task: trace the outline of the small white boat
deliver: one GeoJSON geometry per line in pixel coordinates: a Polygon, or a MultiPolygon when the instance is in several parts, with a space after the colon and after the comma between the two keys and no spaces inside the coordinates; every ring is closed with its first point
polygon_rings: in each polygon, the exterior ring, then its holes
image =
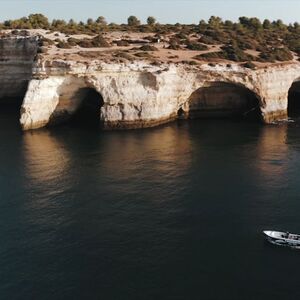
{"type": "Polygon", "coordinates": [[[286,246],[294,248],[300,249],[300,235],[294,234],[289,233],[289,232],[269,231],[263,231],[264,234],[266,238],[269,242],[273,244],[282,246],[286,246]]]}

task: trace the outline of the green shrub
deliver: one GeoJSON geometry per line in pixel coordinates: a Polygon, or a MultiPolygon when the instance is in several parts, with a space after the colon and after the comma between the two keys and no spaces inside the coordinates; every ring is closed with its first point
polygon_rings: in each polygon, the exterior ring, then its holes
{"type": "Polygon", "coordinates": [[[104,39],[102,35],[99,35],[97,36],[92,39],[92,45],[95,47],[110,47],[111,45],[104,39]]]}
{"type": "Polygon", "coordinates": [[[259,57],[259,61],[261,62],[265,62],[274,63],[275,61],[275,59],[273,55],[272,55],[268,52],[264,52],[260,53],[259,57]]]}
{"type": "Polygon", "coordinates": [[[260,57],[259,55],[260,61],[265,62],[285,61],[289,61],[293,59],[293,56],[289,49],[285,48],[273,48],[261,53],[260,52],[260,57]]]}
{"type": "Polygon", "coordinates": [[[214,43],[227,43],[229,39],[229,36],[227,32],[217,29],[213,30],[209,30],[205,31],[204,36],[210,37],[214,43]]]}
{"type": "Polygon", "coordinates": [[[133,54],[137,57],[142,58],[152,58],[151,54],[150,54],[147,52],[140,52],[133,54]]]}
{"type": "Polygon", "coordinates": [[[78,43],[79,46],[83,48],[92,48],[94,47],[91,40],[87,39],[82,39],[84,40],[80,40],[78,43]]]}
{"type": "Polygon", "coordinates": [[[130,16],[128,19],[128,26],[139,26],[141,23],[139,19],[135,16],[130,16]]]}
{"type": "Polygon", "coordinates": [[[100,51],[81,51],[77,53],[79,54],[78,55],[82,56],[80,57],[89,58],[93,58],[95,59],[103,56],[103,53],[100,51]]]}
{"type": "Polygon", "coordinates": [[[222,57],[222,53],[220,52],[210,52],[202,54],[201,54],[194,57],[194,59],[200,60],[207,59],[218,59],[222,57]]]}
{"type": "Polygon", "coordinates": [[[117,45],[117,46],[121,47],[124,46],[122,47],[130,46],[130,43],[128,41],[124,40],[120,40],[115,42],[117,45]]]}
{"type": "Polygon", "coordinates": [[[289,50],[290,49],[284,48],[278,48],[273,50],[273,54],[275,58],[275,60],[280,61],[288,61],[293,59],[293,55],[292,54],[289,50]]]}
{"type": "Polygon", "coordinates": [[[220,44],[211,37],[209,36],[204,36],[206,35],[202,36],[199,40],[199,42],[203,43],[204,44],[213,45],[218,44],[220,44]]]}
{"type": "Polygon", "coordinates": [[[290,39],[287,39],[286,42],[290,50],[294,51],[295,52],[299,55],[300,55],[300,38],[296,37],[298,36],[294,36],[290,39]]]}
{"type": "Polygon", "coordinates": [[[253,62],[249,61],[245,63],[242,65],[242,66],[246,68],[252,69],[256,69],[256,66],[253,62]]]}
{"type": "Polygon", "coordinates": [[[150,64],[153,66],[161,66],[161,62],[156,60],[152,61],[150,64]]]}
{"type": "Polygon", "coordinates": [[[173,50],[180,50],[181,49],[180,45],[176,44],[170,44],[168,48],[168,49],[173,50]]]}
{"type": "Polygon", "coordinates": [[[223,50],[221,54],[221,57],[228,60],[239,62],[250,60],[253,60],[253,57],[247,54],[235,44],[229,44],[231,45],[226,45],[221,48],[223,50]]]}
{"type": "Polygon", "coordinates": [[[69,45],[74,46],[78,45],[80,41],[80,40],[73,38],[68,38],[68,40],[67,40],[69,44],[69,45]]]}
{"type": "Polygon", "coordinates": [[[180,40],[176,38],[171,38],[169,42],[169,46],[168,48],[172,50],[177,50],[181,49],[180,44],[180,40]]]}
{"type": "Polygon", "coordinates": [[[188,41],[187,44],[187,49],[195,51],[201,51],[208,50],[208,47],[205,45],[200,43],[192,42],[188,41]]]}
{"type": "Polygon", "coordinates": [[[57,45],[55,46],[58,48],[64,49],[68,49],[72,48],[67,42],[63,41],[59,41],[57,45]]]}
{"type": "Polygon", "coordinates": [[[150,45],[143,45],[143,46],[139,48],[139,50],[146,51],[157,51],[159,50],[155,47],[150,45]]]}
{"type": "Polygon", "coordinates": [[[227,45],[223,47],[222,46],[222,51],[218,52],[210,52],[199,55],[194,57],[196,59],[201,60],[206,59],[210,60],[217,59],[224,59],[237,62],[249,61],[254,60],[252,56],[245,53],[240,49],[236,46],[231,45],[227,45]]]}
{"type": "Polygon", "coordinates": [[[188,39],[188,35],[184,34],[186,33],[181,32],[175,35],[175,36],[177,39],[184,40],[188,39]]]}
{"type": "Polygon", "coordinates": [[[154,17],[150,16],[147,18],[147,23],[150,27],[151,26],[155,25],[156,21],[156,19],[154,17]]]}
{"type": "Polygon", "coordinates": [[[85,39],[81,40],[78,42],[77,43],[80,47],[87,48],[93,48],[110,47],[111,46],[100,34],[92,39],[85,39]]]}
{"type": "Polygon", "coordinates": [[[132,61],[133,59],[133,57],[129,54],[125,52],[118,52],[113,55],[114,57],[123,58],[127,60],[132,61]]]}
{"type": "Polygon", "coordinates": [[[179,63],[184,64],[192,66],[198,65],[198,62],[191,60],[184,60],[179,63]]]}
{"type": "Polygon", "coordinates": [[[250,49],[255,50],[257,46],[257,43],[252,40],[251,40],[247,38],[240,38],[242,39],[238,39],[237,42],[238,47],[242,50],[246,50],[250,49]]]}

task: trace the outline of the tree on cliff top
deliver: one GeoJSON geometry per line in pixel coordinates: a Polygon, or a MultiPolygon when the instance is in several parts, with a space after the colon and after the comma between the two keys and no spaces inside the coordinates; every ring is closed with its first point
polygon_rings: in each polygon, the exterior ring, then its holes
{"type": "Polygon", "coordinates": [[[261,21],[257,18],[240,17],[239,20],[240,24],[241,24],[248,29],[253,30],[259,30],[263,28],[262,25],[261,21]]]}
{"type": "Polygon", "coordinates": [[[107,25],[107,22],[105,18],[106,17],[100,16],[96,19],[96,23],[100,25],[107,25]]]}
{"type": "Polygon", "coordinates": [[[87,21],[87,25],[93,25],[94,24],[94,20],[92,18],[88,18],[87,21]]]}
{"type": "Polygon", "coordinates": [[[44,29],[48,29],[50,25],[47,17],[42,14],[30,14],[28,17],[28,21],[31,25],[32,28],[36,29],[40,29],[40,28],[44,29]]]}
{"type": "Polygon", "coordinates": [[[135,16],[130,16],[128,19],[128,25],[131,26],[139,26],[141,23],[139,19],[135,16]]]}
{"type": "Polygon", "coordinates": [[[66,21],[57,19],[58,20],[54,19],[53,20],[51,26],[54,29],[59,30],[63,29],[67,25],[66,21]]]}
{"type": "Polygon", "coordinates": [[[266,29],[271,29],[272,25],[270,21],[267,19],[266,18],[263,22],[263,28],[266,29]]]}
{"type": "Polygon", "coordinates": [[[211,16],[208,22],[209,26],[213,29],[217,29],[221,26],[222,22],[222,19],[220,17],[212,16],[211,16]]]}
{"type": "Polygon", "coordinates": [[[74,19],[70,19],[68,23],[68,26],[72,27],[76,27],[77,25],[77,24],[74,19]]]}
{"type": "Polygon", "coordinates": [[[151,25],[155,25],[156,21],[156,19],[154,17],[150,16],[147,18],[147,24],[151,26],[151,25]]]}

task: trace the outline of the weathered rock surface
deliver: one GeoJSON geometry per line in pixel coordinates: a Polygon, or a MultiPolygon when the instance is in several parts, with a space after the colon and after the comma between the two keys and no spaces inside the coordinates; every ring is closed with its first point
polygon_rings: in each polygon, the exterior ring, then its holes
{"type": "Polygon", "coordinates": [[[37,52],[37,37],[20,37],[15,39],[5,38],[0,39],[0,81],[1,85],[0,94],[0,103],[2,104],[8,101],[14,101],[14,99],[24,98],[29,80],[32,78],[32,74],[33,62],[37,52]]]}
{"type": "Polygon", "coordinates": [[[102,96],[103,104],[101,108],[100,118],[105,128],[137,128],[154,126],[177,118],[179,111],[183,112],[185,116],[189,116],[190,111],[203,108],[203,110],[238,109],[241,105],[239,101],[244,92],[256,98],[260,109],[262,120],[267,123],[287,117],[288,92],[293,82],[300,80],[300,64],[296,62],[274,65],[256,70],[252,70],[235,65],[218,64],[214,65],[205,64],[194,66],[167,63],[156,66],[141,61],[124,63],[106,63],[99,60],[92,60],[85,62],[71,61],[60,59],[47,59],[40,55],[31,69],[32,62],[36,49],[33,45],[33,38],[21,42],[17,40],[1,41],[2,52],[9,53],[7,61],[1,62],[2,71],[0,79],[4,87],[1,92],[1,97],[23,93],[29,78],[31,78],[22,104],[20,121],[23,129],[32,129],[63,121],[65,116],[70,116],[76,111],[81,101],[79,90],[85,88],[90,88],[95,90],[102,96]],[[229,103],[222,103],[212,96],[215,100],[210,103],[205,95],[206,102],[200,102],[201,98],[195,99],[195,95],[204,95],[201,89],[220,83],[217,94],[222,94],[222,84],[227,83],[245,91],[235,98],[232,87],[228,99],[223,99],[229,103]],[[11,51],[15,42],[18,50],[11,51]],[[234,108],[234,102],[239,104],[234,108]]]}

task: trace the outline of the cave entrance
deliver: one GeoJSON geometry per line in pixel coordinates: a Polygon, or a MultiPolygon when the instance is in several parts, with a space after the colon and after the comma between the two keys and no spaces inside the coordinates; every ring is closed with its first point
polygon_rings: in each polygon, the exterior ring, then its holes
{"type": "Polygon", "coordinates": [[[78,90],[75,96],[76,99],[79,99],[77,108],[70,118],[70,124],[77,127],[100,127],[100,118],[101,108],[104,102],[102,97],[95,89],[91,88],[82,88],[78,90]]]}
{"type": "Polygon", "coordinates": [[[101,108],[104,104],[103,97],[93,88],[84,87],[79,89],[75,93],[66,88],[61,91],[58,104],[55,110],[51,116],[48,124],[49,126],[61,124],[67,124],[73,127],[78,127],[89,128],[93,127],[98,128],[101,124],[101,108]]]}
{"type": "Polygon", "coordinates": [[[292,118],[299,117],[300,117],[300,81],[295,81],[289,90],[288,97],[288,117],[292,118]]]}
{"type": "Polygon", "coordinates": [[[189,98],[189,118],[193,119],[198,118],[231,118],[255,121],[261,121],[262,117],[259,100],[255,93],[244,87],[234,84],[222,82],[213,82],[195,91],[189,98]]]}
{"type": "Polygon", "coordinates": [[[13,127],[19,128],[20,126],[21,108],[25,96],[25,92],[24,91],[24,96],[20,94],[20,97],[9,97],[5,96],[0,98],[0,108],[1,106],[0,113],[0,122],[2,127],[12,126],[13,127]]]}
{"type": "Polygon", "coordinates": [[[19,118],[20,116],[20,110],[21,106],[22,106],[26,91],[25,90],[24,95],[20,95],[20,97],[6,97],[0,98],[0,101],[1,111],[3,111],[9,114],[11,114],[19,118]]]}

